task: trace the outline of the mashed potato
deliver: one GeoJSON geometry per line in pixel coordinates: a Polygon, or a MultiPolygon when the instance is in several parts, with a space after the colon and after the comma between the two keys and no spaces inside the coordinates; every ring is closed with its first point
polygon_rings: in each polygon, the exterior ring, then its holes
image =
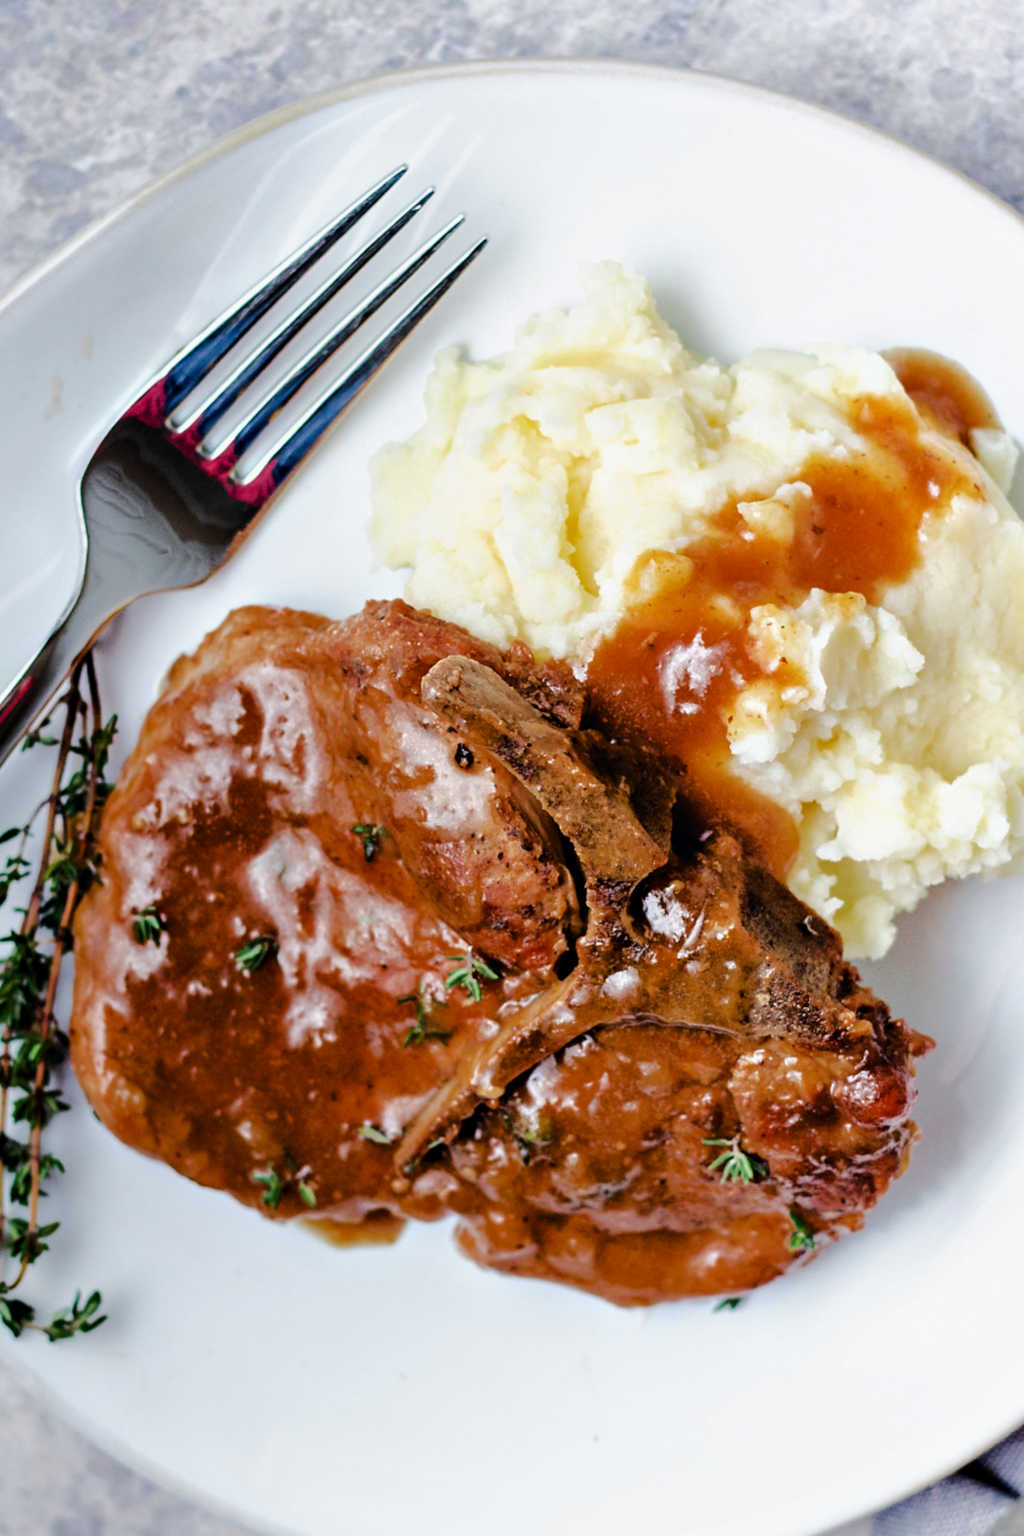
{"type": "MultiPolygon", "coordinates": [[[[691,355],[658,314],[645,281],[607,263],[591,272],[582,304],[528,321],[507,357],[475,364],[453,350],[440,353],[426,389],[426,424],[409,442],[384,448],[374,464],[373,540],[382,562],[411,569],[407,598],[499,645],[520,638],[542,653],[568,657],[579,666],[638,596],[639,557],[652,550],[683,551],[700,539],[723,504],[738,501],[750,537],[792,538],[793,508],[807,491],[799,472],[815,456],[842,460],[864,448],[853,403],[866,397],[907,401],[897,377],[882,356],[850,347],[754,353],[731,368],[691,355]]],[[[727,732],[734,771],[792,815],[801,841],[789,878],[794,891],[838,926],[851,953],[878,957],[893,941],[895,915],[914,906],[928,887],[948,877],[1008,867],[1024,844],[1024,529],[1004,496],[1015,458],[1006,435],[991,429],[975,432],[971,445],[984,470],[958,445],[923,425],[939,452],[969,459],[975,489],[938,498],[919,529],[920,561],[906,580],[888,586],[876,604],[855,593],[812,590],[793,607],[764,603],[750,612],[748,642],[764,673],[735,699],[727,732]],[[784,656],[787,681],[772,677],[784,656]]]]}

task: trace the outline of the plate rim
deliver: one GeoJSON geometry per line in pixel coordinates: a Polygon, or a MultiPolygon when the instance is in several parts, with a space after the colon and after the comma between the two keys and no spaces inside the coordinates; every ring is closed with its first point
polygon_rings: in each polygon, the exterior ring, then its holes
{"type": "MultiPolygon", "coordinates": [[[[826,120],[903,157],[911,157],[942,176],[959,182],[1010,220],[1019,234],[1024,233],[1024,212],[969,174],[890,132],[845,113],[782,91],[712,71],[636,60],[569,55],[556,57],[530,56],[515,59],[488,57],[382,71],[294,99],[255,117],[209,143],[87,223],[15,279],[0,295],[1,315],[72,258],[167,189],[248,144],[296,120],[336,105],[410,86],[492,75],[511,77],[536,74],[648,79],[682,83],[769,104],[814,121],[826,120]]],[[[27,1358],[5,1359],[5,1365],[29,1387],[44,1410],[74,1429],[85,1441],[163,1490],[219,1517],[240,1522],[269,1536],[288,1536],[287,1528],[261,1521],[257,1524],[234,1507],[125,1446],[116,1434],[96,1434],[83,1411],[36,1372],[27,1358]]],[[[1024,1425],[1024,1394],[1019,1408],[1008,1421],[1000,1415],[997,1428],[967,1443],[965,1451],[953,1461],[943,1460],[933,1473],[901,1483],[885,1505],[854,1505],[841,1516],[842,1525],[878,1512],[938,1483],[1024,1425]]]]}

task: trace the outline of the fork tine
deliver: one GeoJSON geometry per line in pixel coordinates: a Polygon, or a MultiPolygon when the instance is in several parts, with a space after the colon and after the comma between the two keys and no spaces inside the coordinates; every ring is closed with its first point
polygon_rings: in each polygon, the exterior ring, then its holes
{"type": "Polygon", "coordinates": [[[238,474],[238,463],[228,477],[241,497],[262,503],[311,450],[323,433],[352,402],[374,375],[488,244],[485,236],[454,263],[359,356],[341,378],[327,388],[306,410],[300,420],[262,453],[254,466],[243,476],[238,474]]]}
{"type": "Polygon", "coordinates": [[[314,316],[394,238],[428,202],[436,190],[429,186],[424,192],[360,247],[336,274],[326,279],[297,311],[283,318],[266,339],[249,355],[243,355],[225,380],[206,398],[189,408],[188,413],[172,413],[167,428],[174,433],[184,433],[195,427],[195,437],[201,440],[228,409],[242,391],[294,336],[303,325],[314,316]]]}
{"type": "Polygon", "coordinates": [[[163,426],[164,420],[210,369],[314,263],[392,188],[409,168],[401,164],[377,182],[281,262],[175,356],[160,378],[151,385],[129,413],[163,426]]]}
{"type": "MultiPolygon", "coordinates": [[[[197,445],[197,452],[202,459],[215,460],[231,448],[233,459],[237,461],[271,418],[297,392],[310,376],[362,326],[429,258],[464,221],[464,215],[459,214],[422,244],[392,272],[388,274],[361,300],[340,319],[323,338],[311,345],[282,381],[266,389],[229,433],[212,443],[205,441],[197,445]]],[[[302,308],[289,324],[291,336],[303,325],[310,312],[302,308]]]]}

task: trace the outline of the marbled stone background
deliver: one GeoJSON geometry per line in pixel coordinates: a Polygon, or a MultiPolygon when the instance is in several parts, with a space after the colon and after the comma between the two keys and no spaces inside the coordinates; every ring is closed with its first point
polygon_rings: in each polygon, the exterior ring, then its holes
{"type": "MultiPolygon", "coordinates": [[[[283,103],[364,75],[421,64],[496,57],[612,57],[693,67],[768,85],[874,124],[964,170],[1024,211],[1024,3],[1020,0],[613,0],[257,0],[194,0],[175,6],[151,0],[0,0],[0,287],[5,285],[78,229],[211,140],[283,103]]],[[[239,1536],[240,1527],[202,1512],[122,1469],[48,1414],[19,1382],[6,1376],[0,1379],[0,1536],[239,1536]]]]}
{"type": "Polygon", "coordinates": [[[79,227],[213,139],[279,104],[360,76],[412,65],[488,57],[605,56],[692,66],[772,86],[868,121],[940,157],[1024,207],[1024,9],[1019,0],[674,0],[430,0],[284,0],[191,0],[187,6],[149,0],[3,0],[0,4],[0,232],[0,283],[15,276],[79,227]]]}

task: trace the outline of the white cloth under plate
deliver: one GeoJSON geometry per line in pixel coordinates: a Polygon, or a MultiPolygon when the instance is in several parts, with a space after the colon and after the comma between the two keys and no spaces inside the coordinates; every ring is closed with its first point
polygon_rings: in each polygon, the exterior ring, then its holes
{"type": "Polygon", "coordinates": [[[1008,1492],[987,1485],[973,1474],[979,1465],[1014,1490],[1024,1490],[1024,1427],[974,1463],[971,1470],[959,1472],[881,1512],[833,1529],[824,1536],[1024,1536],[1024,1498],[1015,1501],[1008,1492]]]}

